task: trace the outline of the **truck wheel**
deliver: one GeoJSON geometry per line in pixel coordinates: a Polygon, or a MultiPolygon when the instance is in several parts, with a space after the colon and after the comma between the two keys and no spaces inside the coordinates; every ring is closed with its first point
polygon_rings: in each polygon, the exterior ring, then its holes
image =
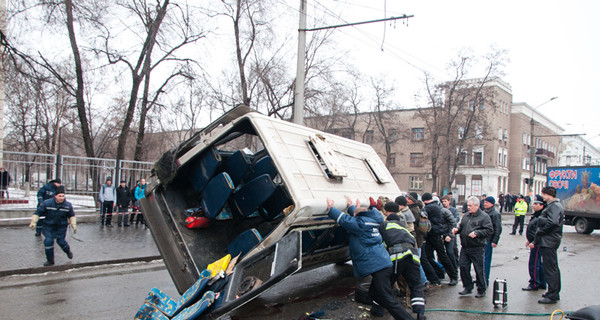
{"type": "Polygon", "coordinates": [[[574,226],[577,233],[584,234],[589,234],[593,232],[594,228],[594,227],[586,218],[580,217],[575,221],[574,226]]]}

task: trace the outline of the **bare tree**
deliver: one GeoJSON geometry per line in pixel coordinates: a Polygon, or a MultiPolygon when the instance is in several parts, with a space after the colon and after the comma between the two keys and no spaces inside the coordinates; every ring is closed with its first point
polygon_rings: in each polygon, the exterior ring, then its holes
{"type": "Polygon", "coordinates": [[[370,115],[373,123],[382,137],[385,154],[386,165],[391,168],[391,162],[392,147],[393,143],[397,137],[394,135],[397,135],[396,128],[391,117],[391,113],[387,111],[392,110],[392,103],[390,99],[393,94],[394,90],[393,86],[388,85],[382,78],[377,79],[371,79],[371,86],[374,94],[373,105],[373,109],[370,115]]]}
{"type": "Polygon", "coordinates": [[[429,108],[420,109],[415,116],[424,120],[426,124],[426,139],[429,150],[434,192],[440,188],[451,187],[454,182],[458,167],[461,163],[461,158],[464,151],[485,139],[489,139],[490,130],[488,130],[491,113],[496,112],[493,103],[494,90],[489,84],[501,76],[506,54],[504,50],[493,49],[490,53],[484,56],[483,70],[479,77],[471,77],[470,72],[475,66],[476,58],[460,53],[457,60],[451,62],[449,66],[455,77],[451,80],[439,83],[434,82],[429,75],[424,76],[429,108]],[[442,173],[448,179],[440,186],[438,180],[442,173]],[[487,115],[482,112],[484,104],[488,104],[487,115]]]}

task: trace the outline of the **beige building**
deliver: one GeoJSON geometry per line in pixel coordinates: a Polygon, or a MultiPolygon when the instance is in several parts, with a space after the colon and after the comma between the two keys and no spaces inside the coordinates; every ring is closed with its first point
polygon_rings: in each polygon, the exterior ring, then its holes
{"type": "Polygon", "coordinates": [[[558,166],[558,155],[561,151],[561,140],[564,129],[535,109],[526,103],[515,103],[512,105],[511,118],[511,134],[509,167],[510,173],[508,190],[513,194],[518,193],[526,195],[529,191],[526,183],[526,179],[530,179],[532,166],[529,150],[535,151],[534,164],[533,168],[535,173],[532,188],[533,194],[538,194],[546,183],[547,166],[558,166]],[[531,139],[533,133],[534,148],[531,148],[531,139]],[[531,123],[533,118],[533,128],[531,123]]]}

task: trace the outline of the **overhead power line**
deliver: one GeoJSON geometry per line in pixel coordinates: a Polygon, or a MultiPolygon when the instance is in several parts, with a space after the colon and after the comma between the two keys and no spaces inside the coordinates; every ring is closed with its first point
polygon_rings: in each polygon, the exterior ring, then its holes
{"type": "Polygon", "coordinates": [[[343,24],[330,26],[321,27],[308,29],[299,29],[299,31],[316,31],[320,30],[333,29],[343,27],[359,25],[373,23],[386,21],[402,19],[406,19],[414,17],[414,15],[408,15],[404,15],[399,17],[393,17],[381,19],[365,21],[352,23],[343,24]]]}

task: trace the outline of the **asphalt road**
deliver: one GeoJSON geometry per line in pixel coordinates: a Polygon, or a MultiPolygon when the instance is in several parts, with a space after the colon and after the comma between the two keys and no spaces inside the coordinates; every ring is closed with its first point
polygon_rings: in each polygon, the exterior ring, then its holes
{"type": "MultiPolygon", "coordinates": [[[[33,275],[15,275],[0,278],[0,307],[2,319],[132,319],[150,289],[154,286],[177,298],[178,294],[162,261],[97,266],[33,275]]],[[[455,287],[445,286],[430,289],[426,294],[428,319],[550,319],[550,315],[540,316],[527,316],[531,314],[549,314],[555,310],[574,311],[589,305],[599,304],[598,293],[600,279],[596,274],[596,269],[600,264],[600,232],[596,231],[590,235],[577,235],[570,226],[565,227],[565,234],[559,255],[559,263],[562,273],[562,299],[557,305],[541,305],[536,302],[543,292],[524,292],[520,288],[526,285],[528,278],[527,267],[528,251],[524,246],[524,236],[509,236],[510,228],[506,219],[499,247],[494,252],[491,278],[507,279],[508,285],[508,307],[501,309],[493,307],[491,289],[485,298],[477,299],[472,296],[461,297],[457,294],[462,288],[461,284],[455,287]],[[497,312],[501,314],[464,313],[468,310],[475,312],[497,312]],[[436,311],[441,309],[458,311],[436,311]]],[[[320,311],[325,313],[324,319],[371,319],[366,306],[354,301],[354,287],[362,281],[353,278],[351,264],[331,265],[293,275],[231,315],[232,319],[297,319],[305,313],[320,311]]],[[[381,319],[387,320],[392,318],[387,314],[381,319]]]]}

